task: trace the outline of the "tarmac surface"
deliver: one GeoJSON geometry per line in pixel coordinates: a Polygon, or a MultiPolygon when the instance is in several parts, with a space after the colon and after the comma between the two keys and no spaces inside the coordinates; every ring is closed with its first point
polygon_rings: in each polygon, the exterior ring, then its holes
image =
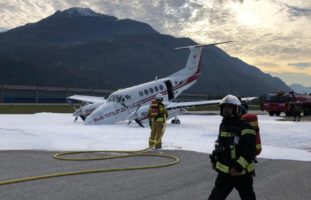
{"type": "MultiPolygon", "coordinates": [[[[185,151],[162,151],[166,154],[170,154],[178,156],[181,160],[180,164],[164,168],[133,171],[113,172],[62,177],[0,186],[0,200],[101,200],[105,199],[110,200],[144,200],[148,199],[153,200],[206,200],[212,190],[217,173],[212,170],[208,154],[185,151]]],[[[72,162],[61,161],[53,159],[54,152],[34,151],[0,151],[1,162],[0,169],[0,181],[16,178],[54,173],[87,169],[92,169],[110,167],[127,167],[135,165],[159,164],[166,161],[166,158],[152,158],[140,157],[102,161],[72,162]]],[[[254,187],[258,200],[307,200],[311,199],[311,162],[259,159],[259,163],[256,166],[256,176],[254,179],[254,187]]],[[[235,190],[229,195],[228,200],[239,199],[238,193],[235,190]]]]}

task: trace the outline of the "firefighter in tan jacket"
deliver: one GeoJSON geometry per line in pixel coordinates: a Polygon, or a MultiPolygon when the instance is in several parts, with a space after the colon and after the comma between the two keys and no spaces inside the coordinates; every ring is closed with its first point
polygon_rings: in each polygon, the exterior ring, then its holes
{"type": "Polygon", "coordinates": [[[163,95],[161,94],[156,94],[156,99],[152,101],[148,111],[149,124],[151,127],[151,132],[149,140],[149,147],[150,147],[154,146],[157,150],[158,149],[162,147],[162,142],[161,140],[165,130],[166,120],[168,116],[168,114],[167,110],[162,102],[163,102],[163,95]]]}

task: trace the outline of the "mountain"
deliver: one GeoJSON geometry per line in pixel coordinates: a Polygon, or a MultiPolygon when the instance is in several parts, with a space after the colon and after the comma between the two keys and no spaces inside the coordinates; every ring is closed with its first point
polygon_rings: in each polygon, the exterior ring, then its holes
{"type": "Polygon", "coordinates": [[[8,30],[8,29],[0,27],[0,32],[4,32],[8,30]]]}
{"type": "MultiPolygon", "coordinates": [[[[87,8],[72,8],[64,11],[57,11],[52,15],[36,23],[28,24],[0,33],[0,84],[12,84],[90,88],[100,88],[117,89],[152,80],[155,76],[164,77],[184,67],[188,54],[188,50],[174,50],[175,47],[197,44],[192,40],[188,38],[178,38],[168,35],[160,34],[148,24],[129,19],[119,19],[115,17],[97,13],[87,8]]],[[[219,96],[229,93],[241,95],[258,95],[279,90],[291,90],[283,81],[264,73],[257,68],[248,64],[237,58],[232,57],[217,47],[211,46],[204,49],[203,58],[202,74],[199,79],[198,83],[191,88],[190,92],[208,93],[212,96],[219,96]]]]}
{"type": "Polygon", "coordinates": [[[296,92],[299,93],[311,93],[311,87],[306,87],[300,84],[291,84],[290,87],[292,89],[296,92]]]}

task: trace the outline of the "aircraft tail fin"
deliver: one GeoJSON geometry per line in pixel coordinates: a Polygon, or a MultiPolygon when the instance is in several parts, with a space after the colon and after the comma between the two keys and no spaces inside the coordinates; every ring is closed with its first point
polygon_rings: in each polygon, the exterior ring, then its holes
{"type": "Polygon", "coordinates": [[[187,62],[185,68],[171,75],[171,76],[178,75],[184,75],[186,76],[200,74],[201,66],[201,56],[203,48],[203,47],[208,46],[214,46],[220,44],[229,43],[233,41],[225,41],[227,42],[222,42],[209,44],[199,45],[187,46],[174,48],[178,50],[181,49],[189,49],[190,51],[187,62]]]}

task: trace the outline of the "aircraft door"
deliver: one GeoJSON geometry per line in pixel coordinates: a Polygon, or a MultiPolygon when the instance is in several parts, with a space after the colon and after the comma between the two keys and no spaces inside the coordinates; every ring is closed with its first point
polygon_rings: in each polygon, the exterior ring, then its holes
{"type": "Polygon", "coordinates": [[[174,99],[174,93],[173,86],[170,80],[166,80],[168,81],[165,81],[165,84],[167,88],[168,94],[168,98],[169,100],[174,99]]]}

